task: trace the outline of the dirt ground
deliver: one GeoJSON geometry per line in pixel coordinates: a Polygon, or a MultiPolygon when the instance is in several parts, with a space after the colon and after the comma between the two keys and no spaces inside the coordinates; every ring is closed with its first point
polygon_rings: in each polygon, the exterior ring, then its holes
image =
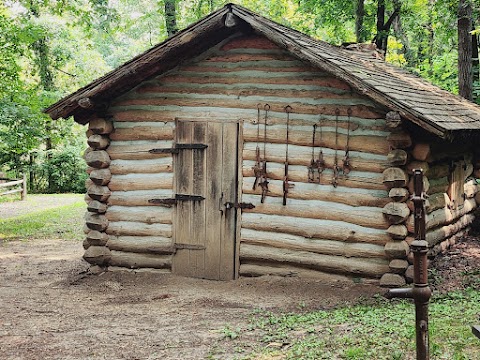
{"type": "Polygon", "coordinates": [[[167,274],[155,273],[109,272],[102,275],[89,275],[87,263],[82,260],[83,249],[78,242],[58,240],[36,240],[28,242],[14,241],[0,244],[0,358],[5,359],[196,359],[215,358],[228,359],[239,357],[232,348],[219,355],[219,344],[224,336],[223,329],[247,326],[249,317],[255,309],[282,310],[294,310],[299,308],[322,309],[354,301],[360,295],[368,297],[384,290],[368,285],[324,285],[317,281],[304,281],[271,277],[223,282],[181,278],[167,274]]]}
{"type": "MultiPolygon", "coordinates": [[[[125,271],[104,273],[100,275],[90,275],[88,264],[82,260],[83,249],[80,242],[60,240],[0,241],[0,359],[231,359],[243,357],[224,340],[226,329],[247,328],[250,317],[255,310],[287,311],[323,309],[353,303],[360,297],[368,298],[385,290],[371,285],[345,284],[326,285],[319,281],[269,277],[223,282],[181,278],[169,274],[125,271]]],[[[441,256],[431,263],[435,291],[448,291],[472,285],[467,282],[478,281],[478,276],[465,277],[466,273],[478,273],[480,266],[480,243],[478,238],[470,237],[453,247],[447,255],[441,256]]],[[[242,347],[245,348],[259,346],[257,341],[242,347]]]]}

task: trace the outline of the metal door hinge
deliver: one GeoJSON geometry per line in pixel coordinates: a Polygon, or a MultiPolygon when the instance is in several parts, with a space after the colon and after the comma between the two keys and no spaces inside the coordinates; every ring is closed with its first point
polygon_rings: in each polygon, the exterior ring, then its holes
{"type": "Polygon", "coordinates": [[[207,144],[195,143],[191,143],[189,144],[175,144],[173,148],[157,148],[151,149],[147,152],[154,154],[165,153],[170,153],[175,154],[179,153],[180,150],[203,150],[207,148],[208,146],[207,144]]]}
{"type": "Polygon", "coordinates": [[[177,202],[182,201],[201,201],[205,199],[203,196],[194,195],[182,194],[175,194],[174,198],[150,199],[147,201],[151,204],[169,206],[175,205],[177,202]]]}

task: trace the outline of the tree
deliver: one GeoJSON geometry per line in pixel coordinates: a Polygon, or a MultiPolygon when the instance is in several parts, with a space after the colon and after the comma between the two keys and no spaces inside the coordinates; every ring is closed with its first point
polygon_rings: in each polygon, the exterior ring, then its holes
{"type": "Polygon", "coordinates": [[[178,30],[176,18],[176,0],[164,0],[165,18],[165,22],[168,36],[170,37],[178,32],[178,30]]]}
{"type": "Polygon", "coordinates": [[[472,28],[472,7],[469,0],[459,0],[458,7],[458,73],[459,95],[471,101],[473,97],[473,84],[472,61],[472,38],[470,32],[472,28]]]}

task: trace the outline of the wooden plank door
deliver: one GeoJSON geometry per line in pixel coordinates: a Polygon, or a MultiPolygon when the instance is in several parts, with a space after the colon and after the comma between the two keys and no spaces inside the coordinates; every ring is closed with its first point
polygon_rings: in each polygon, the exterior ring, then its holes
{"type": "Polygon", "coordinates": [[[237,196],[238,170],[238,123],[182,120],[177,120],[176,129],[176,144],[204,144],[208,146],[204,149],[181,150],[176,156],[174,165],[176,194],[202,196],[205,200],[187,201],[179,201],[176,206],[174,225],[174,232],[176,251],[173,263],[173,272],[179,275],[219,280],[227,280],[235,278],[236,272],[235,266],[236,262],[235,244],[236,240],[237,209],[226,209],[224,203],[229,202],[236,202],[237,196]]]}

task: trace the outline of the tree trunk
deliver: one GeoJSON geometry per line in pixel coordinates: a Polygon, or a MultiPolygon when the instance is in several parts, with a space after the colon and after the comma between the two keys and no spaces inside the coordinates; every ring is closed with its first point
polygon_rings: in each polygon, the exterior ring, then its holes
{"type": "MultiPolygon", "coordinates": [[[[480,80],[479,76],[480,74],[479,50],[478,47],[478,35],[476,34],[472,34],[472,64],[473,86],[473,90],[475,90],[479,91],[480,89],[478,83],[480,80]]],[[[480,98],[478,95],[473,94],[473,100],[477,102],[480,98]]],[[[472,22],[472,28],[474,31],[475,27],[474,24],[472,22]]]]}
{"type": "Polygon", "coordinates": [[[165,21],[166,25],[167,33],[169,37],[177,33],[178,29],[176,21],[176,0],[165,0],[165,21]]]}
{"type": "Polygon", "coordinates": [[[394,11],[385,23],[385,0],[378,0],[377,11],[377,33],[374,40],[378,50],[382,51],[385,55],[387,50],[388,38],[389,32],[393,22],[400,13],[401,5],[398,1],[395,4],[394,11]]]}
{"type": "MultiPolygon", "coordinates": [[[[403,28],[403,27],[400,15],[398,15],[393,22],[393,28],[397,38],[399,39],[403,46],[403,53],[406,61],[408,65],[412,65],[414,61],[412,50],[410,46],[410,42],[403,28]]],[[[395,8],[400,8],[401,4],[400,5],[400,0],[394,0],[395,8]]]]}
{"type": "Polygon", "coordinates": [[[469,0],[459,0],[458,11],[458,73],[459,95],[469,100],[472,100],[473,92],[472,53],[472,40],[470,32],[472,25],[472,7],[469,0]]]}
{"type": "Polygon", "coordinates": [[[361,43],[365,42],[366,38],[364,28],[364,24],[363,26],[365,12],[364,7],[364,0],[357,0],[356,14],[355,29],[356,35],[356,39],[357,43],[361,43]]]}

